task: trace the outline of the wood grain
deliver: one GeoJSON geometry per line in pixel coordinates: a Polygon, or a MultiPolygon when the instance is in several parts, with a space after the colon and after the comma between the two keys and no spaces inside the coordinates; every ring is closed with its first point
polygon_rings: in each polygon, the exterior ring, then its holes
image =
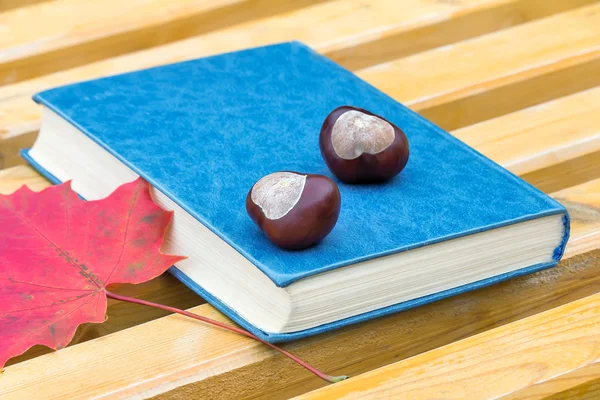
{"type": "MultiPolygon", "coordinates": [[[[577,0],[566,2],[558,0],[475,0],[456,2],[421,0],[409,0],[391,3],[381,0],[365,3],[361,0],[339,0],[316,5],[268,19],[252,22],[160,47],[98,62],[0,88],[0,149],[4,140],[23,136],[12,140],[22,147],[30,146],[39,128],[41,109],[29,99],[34,93],[52,87],[74,82],[217,53],[293,39],[301,40],[336,61],[350,64],[352,60],[360,60],[361,66],[447,44],[480,33],[481,29],[490,31],[516,25],[592,2],[587,0],[577,0]],[[388,38],[393,38],[394,46],[390,45],[388,38]]],[[[18,145],[14,143],[4,154],[4,167],[12,166],[18,159],[12,149],[18,145]]],[[[583,86],[590,84],[580,78],[583,86]]],[[[444,60],[443,65],[454,60],[444,60]]]]}
{"type": "MultiPolygon", "coordinates": [[[[323,54],[349,69],[356,70],[382,63],[437,47],[442,46],[535,20],[581,6],[592,4],[596,0],[578,0],[565,2],[560,0],[528,0],[526,1],[493,1],[486,4],[480,3],[477,8],[473,2],[471,8],[457,9],[443,16],[430,25],[408,24],[394,31],[390,31],[383,35],[374,36],[371,40],[365,39],[342,48],[329,50],[323,54]]],[[[446,2],[458,5],[462,2],[451,2],[446,2]]]]}
{"type": "Polygon", "coordinates": [[[600,4],[595,4],[522,25],[369,68],[358,72],[359,76],[449,131],[595,86],[600,84],[600,22],[600,4]],[[418,77],[418,79],[402,79],[405,77],[418,77]],[[535,38],[535,40],[523,40],[523,38],[535,38]]]}
{"type": "Polygon", "coordinates": [[[472,337],[362,375],[355,378],[299,397],[303,399],[338,399],[359,397],[363,399],[394,398],[402,399],[417,398],[427,398],[462,399],[466,392],[473,399],[484,399],[495,398],[577,369],[600,361],[600,297],[599,293],[472,337]]]}
{"type": "Polygon", "coordinates": [[[592,400],[600,398],[600,362],[595,362],[571,371],[548,379],[501,397],[502,400],[569,400],[573,399],[582,400],[592,400]]]}
{"type": "MultiPolygon", "coordinates": [[[[35,393],[47,393],[49,398],[57,398],[65,395],[87,397],[109,392],[116,397],[131,395],[149,396],[167,391],[166,398],[234,398],[247,397],[286,398],[322,386],[322,382],[257,343],[175,316],[169,316],[5,368],[0,395],[9,398],[26,398],[35,393]],[[95,377],[93,384],[84,378],[93,372],[95,377]],[[140,369],[134,365],[149,365],[140,369]],[[86,382],[74,386],[72,382],[86,382]]],[[[600,292],[600,250],[566,258],[558,267],[369,322],[288,344],[287,348],[330,373],[346,373],[353,376],[540,312],[600,292]]],[[[578,207],[587,206],[587,197],[597,198],[598,181],[576,189],[578,207]]],[[[573,226],[572,237],[576,242],[582,232],[596,240],[588,242],[588,250],[595,249],[600,238],[600,229],[590,235],[585,224],[573,226]]],[[[205,304],[192,310],[204,315],[220,316],[211,306],[205,304]]],[[[562,196],[576,198],[568,193],[562,192],[562,196]]]]}
{"type": "Polygon", "coordinates": [[[22,165],[8,169],[0,170],[0,194],[8,195],[12,193],[22,186],[25,185],[34,191],[39,191],[51,185],[51,183],[29,166],[22,165]]]}
{"type": "Polygon", "coordinates": [[[595,88],[558,99],[460,129],[453,131],[453,135],[513,172],[520,175],[545,168],[577,158],[600,150],[600,86],[595,88]]]}
{"type": "Polygon", "coordinates": [[[309,0],[292,0],[284,2],[273,0],[170,0],[166,3],[161,0],[130,0],[125,2],[118,0],[54,0],[0,14],[0,25],[3,33],[0,37],[0,85],[11,83],[107,58],[167,43],[256,19],[275,15],[316,3],[309,0]]]}

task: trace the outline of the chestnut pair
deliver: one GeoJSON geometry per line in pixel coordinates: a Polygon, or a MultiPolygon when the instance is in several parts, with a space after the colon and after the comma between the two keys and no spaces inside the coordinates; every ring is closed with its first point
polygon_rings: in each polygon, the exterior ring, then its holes
{"type": "MultiPolygon", "coordinates": [[[[246,206],[248,214],[273,243],[285,249],[298,250],[314,245],[328,235],[336,224],[340,212],[341,198],[337,184],[327,176],[312,174],[302,174],[290,171],[283,171],[267,175],[254,184],[247,195],[246,206]]],[[[387,120],[366,110],[350,106],[343,106],[335,109],[326,118],[321,128],[319,144],[322,156],[333,174],[343,182],[351,184],[384,182],[400,173],[407,163],[409,155],[409,146],[407,138],[402,130],[387,120]]]]}

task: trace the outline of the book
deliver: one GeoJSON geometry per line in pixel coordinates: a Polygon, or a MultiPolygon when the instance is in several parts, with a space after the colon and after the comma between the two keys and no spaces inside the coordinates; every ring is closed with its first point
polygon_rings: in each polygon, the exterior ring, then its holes
{"type": "Polygon", "coordinates": [[[561,258],[569,235],[569,217],[563,206],[439,128],[349,72],[301,43],[290,42],[225,54],[78,83],[45,91],[33,97],[44,108],[41,130],[34,146],[21,154],[53,182],[72,180],[72,188],[86,199],[103,198],[120,185],[141,176],[151,184],[152,196],[159,205],[176,212],[163,251],[190,256],[170,269],[174,275],[241,326],[269,342],[293,340],[400,311],[556,265],[561,258]],[[325,175],[338,182],[342,203],[338,222],[330,234],[316,246],[300,251],[283,250],[273,245],[246,214],[245,201],[249,189],[264,175],[283,170],[325,175]],[[398,176],[383,184],[348,185],[337,180],[328,169],[319,151],[319,131],[325,117],[341,104],[363,108],[388,120],[407,133],[411,152],[408,164],[398,176]]]}

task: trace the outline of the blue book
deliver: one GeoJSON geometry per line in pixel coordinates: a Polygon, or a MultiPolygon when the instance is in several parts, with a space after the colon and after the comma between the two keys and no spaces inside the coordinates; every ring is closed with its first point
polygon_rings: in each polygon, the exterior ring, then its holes
{"type": "Polygon", "coordinates": [[[393,99],[299,42],[291,42],[199,59],[65,86],[37,94],[33,99],[44,106],[42,127],[36,144],[22,155],[54,183],[72,179],[74,188],[84,199],[101,199],[121,184],[141,176],[151,183],[154,199],[163,207],[175,210],[174,222],[164,246],[168,252],[190,256],[170,270],[174,275],[237,323],[263,339],[274,342],[291,340],[327,331],[407,309],[556,265],[562,256],[569,233],[569,217],[563,206],[393,99]],[[315,246],[299,251],[284,250],[271,243],[247,215],[245,202],[248,191],[264,175],[283,170],[325,175],[338,182],[342,203],[339,219],[331,233],[315,246]],[[405,131],[410,144],[410,159],[401,174],[383,184],[348,185],[337,180],[328,169],[319,151],[319,132],[326,115],[341,105],[360,107],[385,118],[405,131]]]}

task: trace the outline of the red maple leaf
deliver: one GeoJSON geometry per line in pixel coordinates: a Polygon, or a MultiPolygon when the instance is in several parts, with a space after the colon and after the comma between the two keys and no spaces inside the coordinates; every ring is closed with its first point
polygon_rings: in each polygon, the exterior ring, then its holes
{"type": "Polygon", "coordinates": [[[160,248],[173,213],[163,210],[152,201],[147,182],[140,178],[133,182],[123,185],[105,199],[87,202],[79,198],[68,182],[34,193],[25,186],[9,196],[0,195],[0,370],[8,359],[24,352],[35,344],[42,344],[55,349],[65,347],[70,341],[79,325],[86,322],[104,323],[106,317],[107,299],[105,288],[112,283],[140,283],[154,278],[185,257],[163,254],[160,248]]]}

